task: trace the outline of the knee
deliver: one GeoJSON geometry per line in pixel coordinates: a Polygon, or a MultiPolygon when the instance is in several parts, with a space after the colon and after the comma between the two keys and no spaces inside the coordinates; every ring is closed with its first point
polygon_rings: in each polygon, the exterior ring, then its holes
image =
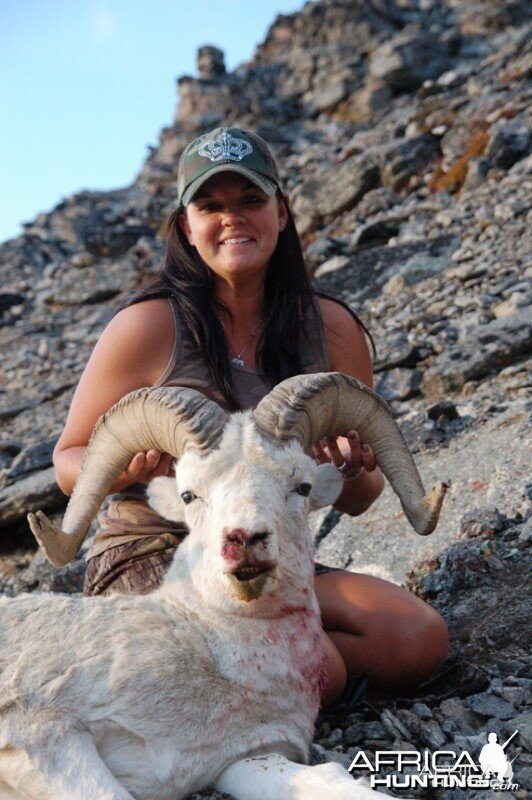
{"type": "Polygon", "coordinates": [[[324,634],[324,645],[326,661],[327,682],[322,692],[320,706],[324,708],[336,702],[343,692],[347,682],[347,669],[343,658],[329,635],[324,634]]]}
{"type": "Polygon", "coordinates": [[[396,668],[408,682],[418,683],[429,677],[446,659],[448,655],[448,634],[446,625],[440,614],[421,600],[414,613],[405,619],[402,625],[398,626],[393,634],[393,642],[392,646],[396,668]]]}

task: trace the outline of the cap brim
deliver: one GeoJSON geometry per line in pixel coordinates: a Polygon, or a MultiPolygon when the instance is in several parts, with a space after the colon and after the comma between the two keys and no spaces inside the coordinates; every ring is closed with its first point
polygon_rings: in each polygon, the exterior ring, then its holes
{"type": "Polygon", "coordinates": [[[179,206],[186,206],[194,197],[203,184],[205,183],[214,175],[225,172],[230,172],[237,173],[247,178],[254,184],[269,196],[274,196],[278,188],[277,184],[272,181],[263,175],[246,167],[232,163],[225,163],[214,167],[206,172],[191,183],[184,192],[179,202],[179,206]]]}

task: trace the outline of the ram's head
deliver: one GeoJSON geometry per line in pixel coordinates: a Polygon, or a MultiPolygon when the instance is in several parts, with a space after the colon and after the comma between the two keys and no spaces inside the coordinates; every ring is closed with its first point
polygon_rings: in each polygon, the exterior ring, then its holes
{"type": "Polygon", "coordinates": [[[341,489],[342,476],[330,463],[318,467],[295,440],[281,444],[259,430],[251,412],[229,417],[219,445],[205,455],[191,447],[176,464],[175,477],[153,479],[147,489],[148,502],[166,519],[186,522],[192,534],[181,547],[186,562],[186,571],[204,602],[226,609],[232,599],[255,600],[260,596],[269,601],[263,612],[273,616],[280,612],[280,605],[308,603],[313,570],[312,547],[307,524],[308,511],[334,502],[341,489]]]}
{"type": "Polygon", "coordinates": [[[192,532],[185,550],[194,582],[200,589],[208,576],[222,575],[228,591],[246,601],[275,591],[276,580],[297,582],[297,591],[311,581],[311,546],[306,524],[308,510],[334,502],[341,488],[341,476],[330,464],[318,468],[306,453],[319,438],[344,434],[353,428],[372,446],[377,462],[399,498],[408,519],[417,532],[424,535],[434,531],[447,485],[442,482],[426,494],[410,453],[385,402],[356,379],[337,373],[296,376],[281,383],[260,402],[255,411],[229,416],[220,407],[194,390],[176,388],[142,389],[129,394],[98,421],[87,449],[80,474],[60,531],[40,512],[28,516],[32,530],[51,562],[59,566],[72,560],[106,494],[136,452],[154,449],[172,454],[177,460],[175,478],[157,478],[147,487],[150,504],[165,518],[186,522],[192,532]]]}

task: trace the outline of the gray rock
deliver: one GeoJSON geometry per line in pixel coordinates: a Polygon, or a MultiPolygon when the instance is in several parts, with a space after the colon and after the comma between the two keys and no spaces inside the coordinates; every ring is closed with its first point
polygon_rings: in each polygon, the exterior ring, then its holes
{"type": "Polygon", "coordinates": [[[4,404],[2,408],[0,408],[0,420],[7,420],[17,416],[24,411],[38,405],[38,401],[33,399],[29,399],[18,402],[8,402],[4,404]]]}
{"type": "Polygon", "coordinates": [[[528,543],[532,541],[532,516],[523,526],[520,532],[519,536],[519,540],[524,543],[528,543]]]}
{"type": "Polygon", "coordinates": [[[505,526],[505,522],[504,518],[496,507],[486,507],[472,510],[463,516],[460,525],[460,536],[468,538],[472,538],[480,536],[491,536],[503,530],[505,526]]]}
{"type": "Polygon", "coordinates": [[[441,749],[448,739],[438,724],[433,718],[428,720],[420,720],[419,729],[419,737],[422,743],[434,750],[441,749]]]}
{"type": "Polygon", "coordinates": [[[353,121],[362,122],[366,121],[371,118],[374,114],[380,112],[388,106],[392,95],[392,89],[381,81],[368,75],[364,85],[359,89],[352,93],[341,105],[340,113],[345,114],[353,121]]]}
{"type": "Polygon", "coordinates": [[[382,291],[386,294],[398,294],[406,287],[408,287],[433,277],[446,270],[450,265],[449,259],[445,257],[432,257],[427,254],[420,253],[410,258],[388,282],[384,286],[382,291]]]}
{"type": "Polygon", "coordinates": [[[420,727],[422,720],[433,719],[432,713],[428,716],[424,711],[423,715],[418,715],[411,710],[400,708],[398,708],[396,712],[397,717],[409,732],[407,740],[411,742],[418,742],[420,734],[420,727]]]}
{"type": "Polygon", "coordinates": [[[452,347],[437,358],[434,364],[424,373],[421,390],[429,398],[443,397],[450,392],[459,390],[467,381],[479,379],[513,362],[532,348],[532,306],[526,306],[520,313],[482,325],[468,334],[467,338],[462,337],[456,348],[452,347]]]}
{"type": "Polygon", "coordinates": [[[197,63],[199,75],[202,80],[210,80],[215,79],[226,74],[225,59],[224,52],[219,48],[210,45],[206,45],[199,48],[197,54],[197,63]]]}
{"type": "Polygon", "coordinates": [[[315,742],[311,744],[310,749],[309,764],[312,765],[326,763],[326,753],[325,748],[321,745],[315,742]]]}
{"type": "Polygon", "coordinates": [[[18,591],[37,591],[72,594],[83,592],[83,582],[86,569],[86,563],[85,558],[79,557],[64,567],[57,568],[50,564],[43,551],[39,549],[28,567],[18,575],[18,591]]]}
{"type": "Polygon", "coordinates": [[[20,451],[20,445],[16,444],[13,442],[6,442],[0,445],[0,470],[8,470],[12,464],[14,459],[20,451]]]}
{"type": "Polygon", "coordinates": [[[343,78],[338,78],[329,85],[318,91],[311,93],[307,100],[307,105],[308,109],[311,114],[317,114],[330,111],[338,106],[341,101],[345,99],[348,94],[348,86],[343,78]]]}
{"type": "Polygon", "coordinates": [[[10,486],[0,490],[0,529],[24,519],[27,513],[42,509],[42,510],[59,508],[66,504],[66,499],[55,482],[55,470],[51,467],[45,470],[35,473],[17,482],[10,486]]]}
{"type": "Polygon", "coordinates": [[[412,177],[421,173],[438,156],[438,149],[437,140],[430,134],[411,137],[405,136],[368,148],[364,154],[364,159],[369,162],[373,162],[379,167],[381,183],[395,192],[404,190],[412,177]]]}
{"type": "Polygon", "coordinates": [[[336,255],[326,261],[318,267],[315,273],[315,278],[319,278],[328,273],[343,269],[350,264],[350,259],[346,256],[340,255],[336,255]]]}
{"type": "Polygon", "coordinates": [[[431,405],[427,409],[427,414],[428,418],[437,421],[442,419],[449,420],[454,420],[460,417],[457,407],[452,401],[441,401],[431,405]]]}
{"type": "Polygon", "coordinates": [[[153,236],[154,232],[151,228],[145,225],[132,225],[120,224],[108,227],[99,227],[92,231],[87,232],[83,242],[89,254],[112,258],[123,254],[136,244],[139,239],[144,236],[153,236]]]}
{"type": "MultiPolygon", "coordinates": [[[[379,246],[357,252],[352,266],[345,269],[339,278],[334,272],[324,276],[317,282],[317,288],[344,298],[348,302],[354,302],[355,296],[358,303],[368,297],[372,297],[377,293],[378,289],[398,268],[402,264],[415,254],[419,252],[427,252],[427,243],[418,241],[393,245],[379,246]]],[[[435,239],[431,242],[429,254],[437,256],[447,249],[452,239],[446,236],[435,239]]]]}
{"type": "Polygon", "coordinates": [[[0,314],[1,314],[14,306],[22,305],[25,301],[25,296],[17,293],[5,291],[0,291],[0,314]]]}
{"type": "Polygon", "coordinates": [[[366,193],[356,208],[357,215],[363,219],[371,216],[377,213],[384,212],[401,203],[401,199],[396,193],[391,191],[388,187],[379,187],[366,193]]]}
{"type": "Polygon", "coordinates": [[[305,250],[305,257],[307,264],[314,268],[318,267],[330,258],[339,254],[339,244],[338,242],[327,237],[320,237],[309,244],[309,245],[305,250]]]}
{"type": "Polygon", "coordinates": [[[504,687],[501,692],[502,699],[510,703],[514,708],[518,709],[527,702],[529,694],[523,687],[504,687]]]}
{"type": "Polygon", "coordinates": [[[444,715],[455,723],[461,733],[467,736],[477,732],[483,721],[481,716],[475,713],[466,707],[462,701],[456,698],[451,698],[441,702],[439,707],[444,715]]]}
{"type": "Polygon", "coordinates": [[[447,47],[437,36],[416,32],[408,29],[399,33],[394,37],[379,47],[372,53],[369,66],[370,74],[394,89],[409,90],[417,88],[424,81],[436,78],[447,69],[449,65],[447,47]]]}
{"type": "Polygon", "coordinates": [[[529,290],[529,293],[521,292],[514,292],[504,301],[494,306],[493,311],[496,319],[500,319],[510,317],[529,304],[531,299],[529,290]]]}
{"type": "Polygon", "coordinates": [[[503,720],[510,719],[516,715],[514,707],[500,698],[490,694],[482,693],[468,697],[468,704],[471,710],[485,717],[497,717],[503,720]]]}
{"type": "Polygon", "coordinates": [[[410,342],[408,335],[405,330],[399,330],[387,335],[384,340],[379,339],[377,345],[377,360],[374,366],[374,372],[380,372],[398,367],[412,367],[420,360],[419,355],[419,350],[415,345],[410,342]]]}
{"type": "Polygon", "coordinates": [[[10,467],[6,474],[6,480],[9,485],[18,480],[23,476],[36,471],[52,466],[52,453],[58,437],[51,437],[53,438],[40,441],[34,445],[32,444],[26,447],[14,458],[10,467]]]}
{"type": "Polygon", "coordinates": [[[422,373],[415,369],[398,368],[381,373],[376,381],[376,391],[388,402],[395,400],[405,400],[412,397],[418,393],[422,382],[422,373]]]}
{"type": "Polygon", "coordinates": [[[529,154],[532,144],[532,135],[530,129],[524,124],[517,120],[502,119],[495,123],[490,134],[490,139],[487,146],[485,156],[493,166],[503,169],[510,169],[516,162],[529,154]]]}
{"type": "Polygon", "coordinates": [[[524,747],[530,753],[532,753],[532,711],[527,711],[514,717],[511,721],[506,723],[506,731],[508,735],[512,735],[515,730],[519,731],[518,743],[524,747]]]}
{"type": "Polygon", "coordinates": [[[354,745],[367,740],[377,740],[386,738],[386,730],[380,722],[375,721],[351,726],[344,732],[344,743],[349,746],[354,745]]]}
{"type": "Polygon", "coordinates": [[[383,727],[393,739],[399,738],[405,741],[409,741],[411,737],[410,730],[403,724],[399,718],[392,713],[389,709],[385,709],[380,716],[380,720],[383,727]]]}
{"type": "MultiPolygon", "coordinates": [[[[405,217],[391,216],[384,216],[360,226],[356,230],[348,239],[346,250],[347,253],[354,253],[362,247],[380,246],[388,242],[391,237],[396,235],[399,231],[401,222],[405,217]]],[[[360,203],[356,210],[360,213],[360,203]]]]}
{"type": "Polygon", "coordinates": [[[365,193],[376,186],[379,178],[379,171],[377,166],[358,156],[355,156],[342,164],[328,169],[316,177],[305,181],[293,192],[292,203],[300,233],[304,233],[308,230],[320,219],[326,219],[353,207],[365,193]]]}
{"type": "Polygon", "coordinates": [[[423,720],[432,719],[433,715],[431,710],[426,704],[419,702],[413,704],[411,708],[411,713],[416,716],[423,720]]]}
{"type": "Polygon", "coordinates": [[[136,274],[135,268],[129,259],[126,257],[117,261],[103,261],[95,265],[79,270],[72,269],[62,274],[58,279],[43,296],[43,300],[50,304],[54,303],[64,305],[93,304],[110,298],[122,292],[125,286],[134,286],[136,274]]]}

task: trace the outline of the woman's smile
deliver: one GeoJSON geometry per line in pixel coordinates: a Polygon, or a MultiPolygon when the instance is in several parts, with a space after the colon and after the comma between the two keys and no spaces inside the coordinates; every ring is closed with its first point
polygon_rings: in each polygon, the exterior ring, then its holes
{"type": "Polygon", "coordinates": [[[222,244],[227,245],[235,245],[248,243],[252,241],[252,239],[248,237],[244,237],[236,238],[238,237],[233,237],[222,241],[222,244]]]}
{"type": "Polygon", "coordinates": [[[248,245],[254,241],[252,238],[248,237],[231,237],[221,241],[222,246],[236,247],[244,245],[248,245]]]}

